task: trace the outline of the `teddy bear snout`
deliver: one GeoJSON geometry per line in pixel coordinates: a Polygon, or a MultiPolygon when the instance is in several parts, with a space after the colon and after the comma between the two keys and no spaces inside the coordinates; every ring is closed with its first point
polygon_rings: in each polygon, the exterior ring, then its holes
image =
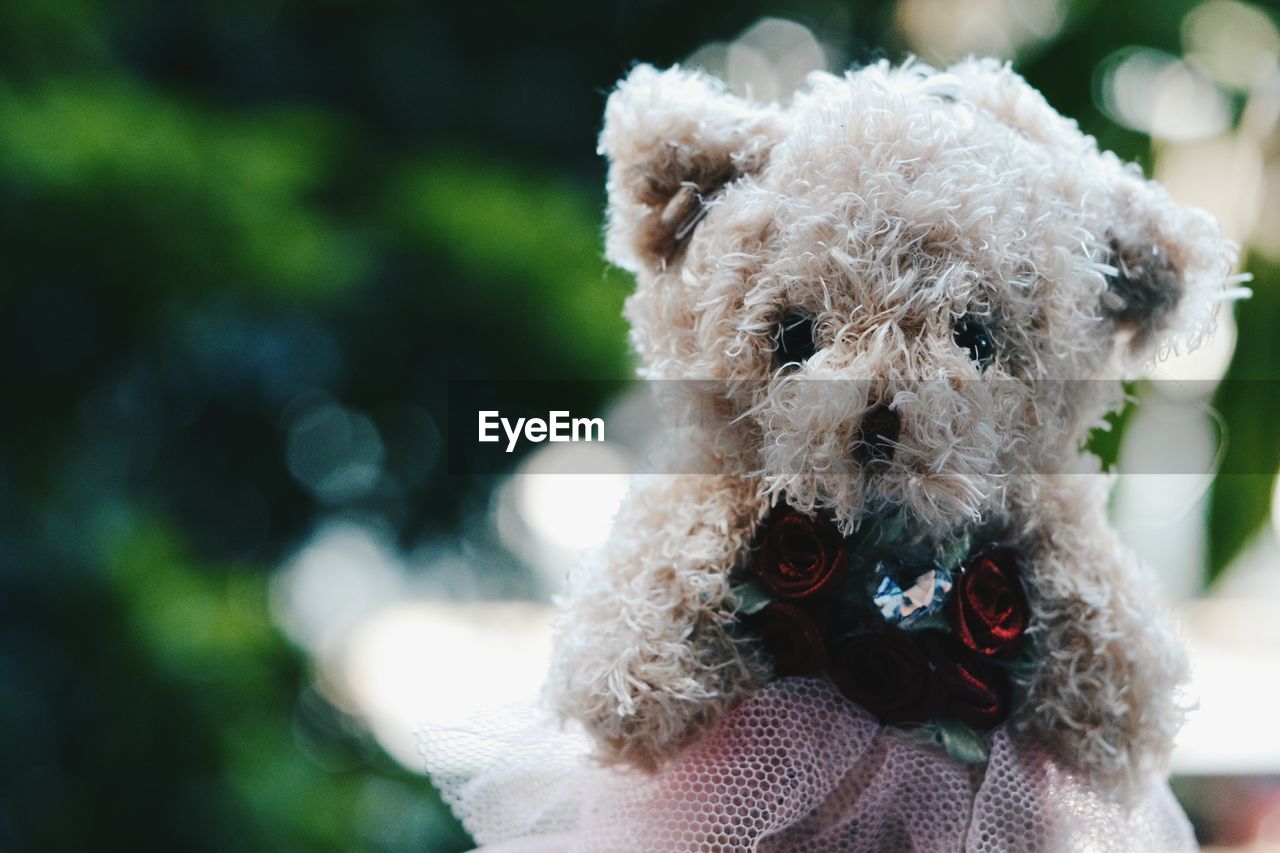
{"type": "Polygon", "coordinates": [[[862,418],[856,434],[853,449],[854,460],[863,465],[875,462],[887,462],[892,458],[901,430],[901,420],[897,412],[882,403],[871,408],[862,418]]]}

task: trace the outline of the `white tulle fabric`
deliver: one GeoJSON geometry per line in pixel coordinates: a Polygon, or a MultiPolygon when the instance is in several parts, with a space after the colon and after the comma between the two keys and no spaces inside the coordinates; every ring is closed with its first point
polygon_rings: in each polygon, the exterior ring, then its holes
{"type": "Polygon", "coordinates": [[[990,761],[983,767],[964,767],[934,749],[907,742],[841,697],[824,678],[778,680],[735,708],[718,727],[656,775],[600,767],[590,762],[588,745],[581,733],[537,723],[532,709],[512,710],[461,728],[423,728],[421,744],[429,773],[461,821],[485,851],[915,851],[1184,851],[1197,849],[1188,822],[1162,779],[1155,779],[1131,808],[1108,802],[1031,746],[998,729],[990,737],[990,761]]]}

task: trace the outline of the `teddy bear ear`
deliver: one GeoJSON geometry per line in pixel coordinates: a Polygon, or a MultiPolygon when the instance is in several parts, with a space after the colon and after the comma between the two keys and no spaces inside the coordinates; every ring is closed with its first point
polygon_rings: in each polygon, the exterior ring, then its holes
{"type": "Polygon", "coordinates": [[[1131,365],[1137,365],[1170,351],[1193,348],[1212,327],[1216,305],[1229,295],[1222,290],[1236,261],[1236,246],[1224,238],[1216,220],[1204,211],[1175,204],[1159,185],[1139,179],[1130,179],[1137,188],[1124,196],[1114,227],[1106,236],[1106,252],[1102,262],[1106,286],[1101,296],[1101,313],[1122,340],[1121,356],[1131,365]]]}
{"type": "Polygon", "coordinates": [[[719,192],[744,175],[757,172],[767,162],[769,151],[780,137],[780,112],[776,107],[757,105],[728,93],[721,82],[704,74],[675,67],[664,71],[640,64],[623,80],[608,99],[599,151],[609,159],[609,220],[606,250],[610,261],[635,273],[643,269],[659,271],[671,265],[719,192]]]}
{"type": "MultiPolygon", "coordinates": [[[[1236,258],[1236,247],[1224,239],[1217,222],[1205,212],[1176,204],[1159,185],[1143,179],[1135,167],[1125,167],[1111,154],[1103,154],[1099,183],[1088,194],[1103,198],[1112,227],[1099,237],[1102,249],[1098,256],[1106,283],[1099,308],[1107,330],[1120,342],[1119,355],[1125,368],[1136,368],[1168,351],[1193,347],[1212,326],[1213,314],[1236,258]]],[[[1074,121],[1058,114],[1045,99],[1007,64],[990,59],[970,59],[950,67],[947,74],[958,82],[962,98],[1000,123],[1057,152],[1065,162],[1094,160],[1098,155],[1095,140],[1081,132],[1074,121]]]]}
{"type": "Polygon", "coordinates": [[[1105,273],[1106,289],[1102,296],[1102,314],[1128,335],[1129,349],[1138,352],[1150,349],[1152,342],[1171,326],[1184,293],[1181,271],[1175,267],[1169,251],[1154,241],[1123,244],[1113,237],[1109,243],[1109,254],[1106,265],[1112,270],[1105,273]]]}

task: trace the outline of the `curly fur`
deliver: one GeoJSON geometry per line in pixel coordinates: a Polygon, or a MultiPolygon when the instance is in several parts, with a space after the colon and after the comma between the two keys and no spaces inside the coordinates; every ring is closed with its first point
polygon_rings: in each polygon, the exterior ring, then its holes
{"type": "Polygon", "coordinates": [[[918,540],[933,540],[958,529],[995,531],[1026,554],[1039,660],[1018,723],[1037,731],[1068,763],[1116,789],[1163,764],[1181,716],[1174,694],[1186,665],[1143,575],[1105,522],[1106,478],[1081,474],[1083,438],[1121,397],[1118,378],[1175,347],[1194,345],[1206,331],[1213,303],[1236,258],[1209,215],[1181,206],[1058,114],[1008,66],[972,60],[942,73],[917,64],[869,66],[841,77],[816,73],[788,107],[753,105],[696,72],[638,66],[610,97],[600,147],[610,162],[607,255],[638,276],[626,309],[645,378],[714,381],[677,385],[671,410],[698,413],[667,443],[687,470],[714,471],[638,482],[601,556],[573,576],[559,627],[552,691],[562,712],[585,722],[609,758],[656,767],[769,676],[768,661],[733,639],[729,577],[771,502],[829,511],[847,532],[874,516],[896,514],[918,540]],[[891,460],[871,464],[852,452],[863,416],[887,405],[902,423],[891,460]],[[818,351],[802,365],[775,365],[779,320],[797,310],[813,318],[818,351]],[[965,317],[987,325],[997,351],[984,373],[954,341],[954,327],[965,317]]]}

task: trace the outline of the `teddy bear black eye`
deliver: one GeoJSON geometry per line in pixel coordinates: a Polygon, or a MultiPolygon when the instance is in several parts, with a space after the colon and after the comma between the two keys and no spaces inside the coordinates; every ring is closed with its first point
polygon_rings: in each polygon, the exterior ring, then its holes
{"type": "Polygon", "coordinates": [[[804,362],[816,352],[814,337],[814,318],[792,311],[784,316],[778,326],[775,359],[779,365],[804,362]]]}
{"type": "Polygon", "coordinates": [[[957,345],[966,351],[972,361],[976,363],[980,370],[984,370],[989,365],[995,354],[995,345],[987,328],[979,322],[971,318],[964,318],[954,329],[954,339],[957,345]]]}

